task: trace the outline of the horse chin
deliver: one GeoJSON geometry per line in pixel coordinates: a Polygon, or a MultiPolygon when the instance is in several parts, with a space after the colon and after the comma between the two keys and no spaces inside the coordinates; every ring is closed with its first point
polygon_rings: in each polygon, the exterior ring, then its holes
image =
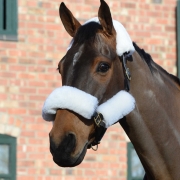
{"type": "Polygon", "coordinates": [[[58,156],[55,154],[53,154],[53,160],[58,166],[63,167],[74,167],[80,164],[83,160],[87,151],[87,144],[86,144],[83,149],[79,154],[74,157],[70,156],[72,155],[68,156],[64,155],[64,156],[62,155],[58,156]]]}

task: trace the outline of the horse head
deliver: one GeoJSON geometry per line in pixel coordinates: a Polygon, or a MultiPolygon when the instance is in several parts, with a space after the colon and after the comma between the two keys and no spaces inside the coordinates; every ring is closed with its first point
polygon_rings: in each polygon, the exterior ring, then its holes
{"type": "MultiPolygon", "coordinates": [[[[73,39],[66,54],[58,64],[58,70],[62,77],[62,84],[63,88],[54,92],[53,99],[57,101],[59,94],[63,100],[63,105],[67,103],[69,107],[57,108],[53,121],[54,121],[52,129],[49,134],[50,140],[50,150],[53,156],[53,160],[60,166],[65,167],[72,167],[81,163],[86,153],[87,149],[93,145],[97,144],[96,137],[97,126],[94,122],[93,117],[94,112],[98,106],[110,99],[121,90],[124,89],[124,70],[121,61],[120,54],[117,53],[117,35],[111,15],[109,7],[104,0],[101,0],[101,4],[98,13],[98,18],[94,18],[82,25],[78,21],[64,3],[61,3],[59,10],[61,20],[66,30],[73,39]],[[84,113],[84,109],[89,112],[84,113]]],[[[104,125],[104,129],[108,128],[108,125],[104,125]]],[[[105,111],[108,109],[101,108],[105,111]]],[[[106,130],[102,130],[103,134],[106,130]]],[[[119,119],[120,116],[115,118],[119,119]]]]}

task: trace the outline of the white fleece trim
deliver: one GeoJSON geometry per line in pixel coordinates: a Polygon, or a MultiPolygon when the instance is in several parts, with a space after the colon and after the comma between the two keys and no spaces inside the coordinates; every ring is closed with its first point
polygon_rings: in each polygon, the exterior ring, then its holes
{"type": "Polygon", "coordinates": [[[108,100],[104,103],[99,106],[98,105],[97,111],[103,115],[106,126],[106,128],[107,128],[115,123],[128,114],[135,108],[135,100],[133,96],[129,93],[123,90],[119,92],[110,99],[108,100]]]}
{"type": "MultiPolygon", "coordinates": [[[[113,25],[116,31],[116,51],[118,56],[122,56],[124,52],[129,52],[127,56],[128,56],[132,55],[135,50],[131,39],[128,33],[124,27],[121,23],[115,20],[113,20],[113,25]]],[[[98,17],[94,17],[87,21],[82,25],[84,25],[90,22],[96,22],[100,24],[99,19],[98,17]]],[[[72,40],[67,50],[69,50],[71,47],[73,43],[73,38],[72,40]]]]}
{"type": "Polygon", "coordinates": [[[91,119],[95,111],[102,114],[107,128],[112,125],[131,112],[135,107],[135,100],[131,94],[123,90],[119,92],[111,98],[104,103],[99,106],[98,107],[98,102],[97,98],[85,92],[73,87],[67,86],[62,86],[62,87],[55,89],[47,98],[44,104],[42,111],[42,116],[44,120],[49,121],[54,121],[57,110],[58,109],[67,109],[71,110],[88,119],[91,119]]]}
{"type": "Polygon", "coordinates": [[[94,113],[96,108],[97,108],[98,102],[97,98],[85,92],[73,87],[67,86],[62,86],[62,87],[55,89],[47,98],[44,104],[42,111],[42,116],[44,120],[49,121],[54,121],[57,109],[61,108],[62,109],[67,109],[71,110],[88,119],[92,119],[91,118],[94,113]]]}

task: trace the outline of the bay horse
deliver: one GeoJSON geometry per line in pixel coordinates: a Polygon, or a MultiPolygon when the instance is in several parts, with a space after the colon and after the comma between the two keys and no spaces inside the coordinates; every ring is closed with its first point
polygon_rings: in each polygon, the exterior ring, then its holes
{"type": "MultiPolygon", "coordinates": [[[[98,15],[99,23],[90,21],[83,25],[81,25],[64,3],[61,3],[59,11],[62,22],[66,30],[73,39],[69,47],[67,52],[58,65],[58,69],[62,77],[62,89],[56,91],[51,99],[56,102],[51,110],[53,115],[50,120],[54,121],[52,129],[49,134],[50,142],[50,149],[55,163],[63,167],[72,167],[76,166],[82,162],[88,148],[99,143],[108,126],[103,126],[103,118],[104,114],[96,113],[91,117],[93,110],[89,110],[93,105],[95,109],[114,97],[119,92],[123,90],[130,94],[135,101],[135,106],[125,114],[117,117],[119,122],[132,142],[145,170],[146,174],[144,179],[151,180],[180,180],[180,80],[167,72],[153,61],[150,55],[133,43],[134,49],[132,53],[125,51],[121,54],[117,52],[117,36],[122,33],[116,32],[109,7],[104,0],[100,0],[101,4],[99,8],[98,15]],[[75,110],[77,106],[86,107],[88,115],[75,110]],[[75,105],[70,108],[71,103],[66,106],[66,100],[79,103],[79,105],[75,105]],[[60,93],[63,106],[62,108],[58,106],[59,101],[57,100],[60,93]],[[73,93],[71,97],[71,89],[73,93]],[[85,101],[81,100],[85,97],[85,101]]],[[[105,113],[113,115],[112,110],[116,107],[108,105],[105,113]]],[[[121,99],[115,98],[118,103],[124,106],[125,102],[121,99]]],[[[122,40],[124,45],[127,41],[122,40]]],[[[43,114],[46,111],[44,107],[43,114]]],[[[47,120],[44,114],[43,118],[47,120]]]]}

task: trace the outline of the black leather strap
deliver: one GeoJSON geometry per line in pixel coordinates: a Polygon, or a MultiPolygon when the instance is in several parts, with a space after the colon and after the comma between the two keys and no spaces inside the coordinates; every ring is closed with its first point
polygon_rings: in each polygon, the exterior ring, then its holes
{"type": "Polygon", "coordinates": [[[102,126],[101,125],[98,129],[97,134],[96,132],[95,138],[97,143],[100,144],[100,142],[105,133],[107,129],[102,126]]]}
{"type": "Polygon", "coordinates": [[[128,93],[130,89],[131,72],[130,74],[129,68],[127,68],[127,54],[123,54],[122,59],[122,64],[124,76],[124,88],[128,93]]]}
{"type": "Polygon", "coordinates": [[[96,128],[95,131],[95,139],[92,144],[93,146],[96,145],[100,144],[100,142],[105,133],[107,129],[105,124],[103,115],[100,113],[96,112],[93,117],[96,128]]]}

